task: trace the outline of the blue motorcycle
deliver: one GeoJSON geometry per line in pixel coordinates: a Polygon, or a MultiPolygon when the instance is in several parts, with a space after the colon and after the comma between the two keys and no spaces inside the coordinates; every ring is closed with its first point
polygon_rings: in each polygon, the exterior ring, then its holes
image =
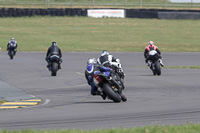
{"type": "Polygon", "coordinates": [[[95,86],[101,89],[101,91],[105,94],[107,98],[113,100],[113,101],[119,103],[117,102],[121,102],[121,100],[125,102],[126,100],[127,102],[127,98],[122,94],[123,86],[119,78],[121,78],[114,72],[102,72],[102,73],[98,71],[96,71],[93,79],[94,81],[95,86]]]}

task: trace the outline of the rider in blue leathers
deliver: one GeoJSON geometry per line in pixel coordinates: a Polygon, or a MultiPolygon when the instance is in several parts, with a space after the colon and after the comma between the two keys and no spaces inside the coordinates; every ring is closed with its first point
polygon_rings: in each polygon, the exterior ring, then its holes
{"type": "Polygon", "coordinates": [[[12,39],[8,42],[7,47],[7,51],[9,51],[12,46],[14,49],[14,56],[16,54],[17,48],[18,44],[17,46],[17,40],[16,42],[14,38],[10,38],[12,39]]]}
{"type": "Polygon", "coordinates": [[[95,74],[95,73],[102,72],[106,72],[111,71],[113,70],[107,67],[104,67],[98,64],[97,63],[97,62],[95,58],[90,58],[89,60],[88,58],[87,65],[85,72],[85,77],[88,83],[91,87],[91,95],[101,95],[104,100],[105,100],[106,97],[105,96],[102,92],[98,90],[98,89],[95,85],[93,79],[93,78],[95,74]]]}

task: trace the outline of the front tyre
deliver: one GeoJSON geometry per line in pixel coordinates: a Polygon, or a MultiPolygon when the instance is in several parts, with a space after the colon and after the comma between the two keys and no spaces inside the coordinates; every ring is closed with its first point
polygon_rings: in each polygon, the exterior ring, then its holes
{"type": "Polygon", "coordinates": [[[11,59],[13,59],[14,55],[14,51],[10,50],[12,51],[9,51],[10,60],[11,59]]]}
{"type": "Polygon", "coordinates": [[[51,76],[56,76],[57,74],[58,68],[58,64],[55,62],[52,63],[51,72],[51,76]]]}
{"type": "Polygon", "coordinates": [[[113,91],[108,83],[105,83],[103,86],[104,93],[105,92],[108,96],[108,97],[114,101],[114,102],[119,103],[121,100],[121,96],[117,93],[113,91]]]}

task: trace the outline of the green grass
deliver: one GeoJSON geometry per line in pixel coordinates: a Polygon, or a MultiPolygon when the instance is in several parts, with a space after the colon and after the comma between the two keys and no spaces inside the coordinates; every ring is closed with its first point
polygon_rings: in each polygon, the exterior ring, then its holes
{"type": "Polygon", "coordinates": [[[179,68],[190,69],[200,69],[200,66],[166,66],[163,68],[174,68],[181,69],[179,68]]]}
{"type": "Polygon", "coordinates": [[[0,105],[4,103],[5,102],[7,101],[4,100],[0,100],[0,105]]]}
{"type": "Polygon", "coordinates": [[[187,124],[187,125],[169,126],[150,126],[134,128],[126,129],[121,128],[119,129],[115,129],[97,130],[93,130],[89,131],[83,130],[22,130],[16,131],[0,130],[0,133],[199,133],[200,129],[200,125],[187,124]]]}
{"type": "Polygon", "coordinates": [[[6,50],[6,46],[11,37],[15,37],[18,42],[19,46],[18,51],[46,51],[50,45],[52,41],[56,41],[63,51],[100,51],[104,49],[111,51],[142,52],[149,41],[152,39],[162,52],[200,52],[200,36],[199,38],[200,30],[200,20],[170,20],[148,19],[116,18],[103,18],[73,17],[24,17],[20,18],[1,18],[0,25],[0,46],[4,50],[6,50]]]}
{"type": "Polygon", "coordinates": [[[193,9],[200,8],[200,3],[192,3],[194,4],[188,3],[173,3],[168,0],[50,0],[50,2],[48,2],[45,0],[0,0],[0,6],[3,7],[19,7],[24,8],[22,7],[40,8],[44,8],[63,7],[70,7],[79,6],[87,8],[90,7],[94,8],[93,7],[97,8],[100,6],[106,8],[106,7],[113,8],[157,8],[174,8],[193,9]]]}

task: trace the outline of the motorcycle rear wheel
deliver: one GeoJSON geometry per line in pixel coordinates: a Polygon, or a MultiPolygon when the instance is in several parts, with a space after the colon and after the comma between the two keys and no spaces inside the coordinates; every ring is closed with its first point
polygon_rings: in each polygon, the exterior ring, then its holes
{"type": "Polygon", "coordinates": [[[121,96],[117,93],[113,91],[108,83],[105,83],[103,86],[104,93],[105,92],[108,96],[108,97],[114,101],[114,102],[119,103],[121,100],[121,96]]]}
{"type": "Polygon", "coordinates": [[[51,76],[56,76],[57,75],[58,65],[56,62],[53,62],[51,68],[51,76]]]}
{"type": "Polygon", "coordinates": [[[160,64],[157,60],[155,63],[155,70],[158,76],[161,75],[161,69],[160,64]]]}

